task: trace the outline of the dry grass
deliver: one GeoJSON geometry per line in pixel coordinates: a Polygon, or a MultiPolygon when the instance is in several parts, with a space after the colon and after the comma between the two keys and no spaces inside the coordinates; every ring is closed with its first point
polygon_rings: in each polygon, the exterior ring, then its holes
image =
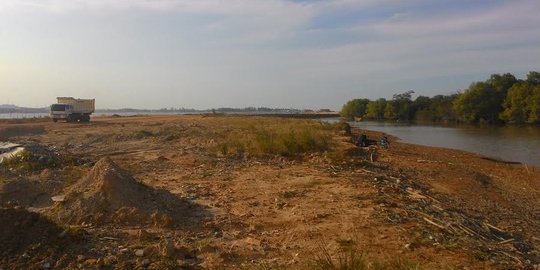
{"type": "Polygon", "coordinates": [[[218,139],[215,150],[224,155],[243,153],[256,156],[268,155],[295,156],[307,153],[321,152],[328,151],[332,148],[331,138],[335,133],[335,127],[329,124],[311,120],[295,119],[281,119],[262,117],[233,117],[212,117],[205,118],[206,121],[213,122],[218,139]]]}
{"type": "Polygon", "coordinates": [[[2,128],[0,128],[0,140],[7,140],[13,137],[31,135],[37,135],[45,133],[45,129],[44,126],[40,125],[31,126],[17,125],[12,125],[14,126],[9,126],[2,128]]]}
{"type": "Polygon", "coordinates": [[[351,246],[342,249],[337,256],[332,256],[326,247],[320,245],[319,250],[315,255],[315,258],[310,266],[310,270],[365,270],[369,269],[369,264],[364,254],[360,252],[355,248],[351,246]]]}
{"type": "Polygon", "coordinates": [[[421,270],[420,264],[410,260],[402,256],[395,256],[388,259],[372,258],[368,258],[363,251],[358,248],[355,241],[338,242],[341,247],[337,253],[332,255],[325,245],[320,245],[313,256],[312,262],[308,265],[307,269],[312,270],[421,270]]]}

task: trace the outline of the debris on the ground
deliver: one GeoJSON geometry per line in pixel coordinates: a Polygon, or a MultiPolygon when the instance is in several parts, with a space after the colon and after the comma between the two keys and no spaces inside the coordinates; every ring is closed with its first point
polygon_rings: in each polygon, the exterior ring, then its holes
{"type": "Polygon", "coordinates": [[[8,160],[16,156],[26,149],[20,144],[13,143],[7,142],[0,142],[0,164],[4,162],[6,160],[8,160]]]}
{"type": "Polygon", "coordinates": [[[65,195],[59,195],[51,197],[51,200],[54,202],[64,202],[66,197],[65,195]]]}

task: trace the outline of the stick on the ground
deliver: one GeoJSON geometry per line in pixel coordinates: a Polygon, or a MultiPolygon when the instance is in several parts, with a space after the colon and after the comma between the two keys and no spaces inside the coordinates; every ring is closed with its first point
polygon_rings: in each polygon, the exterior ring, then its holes
{"type": "Polygon", "coordinates": [[[507,239],[503,241],[498,242],[499,246],[500,245],[512,242],[516,239],[512,238],[509,238],[511,239],[507,239]]]}
{"type": "Polygon", "coordinates": [[[424,220],[430,224],[431,224],[441,229],[446,230],[446,228],[444,226],[434,222],[434,221],[431,220],[425,217],[423,217],[424,220]]]}
{"type": "Polygon", "coordinates": [[[506,233],[507,232],[495,226],[488,223],[483,223],[490,228],[502,233],[506,233]]]}

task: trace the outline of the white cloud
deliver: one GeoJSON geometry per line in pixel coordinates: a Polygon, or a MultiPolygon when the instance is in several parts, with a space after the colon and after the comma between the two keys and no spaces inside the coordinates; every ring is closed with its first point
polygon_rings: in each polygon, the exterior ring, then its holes
{"type": "Polygon", "coordinates": [[[228,32],[236,40],[238,36],[247,35],[242,39],[251,40],[266,40],[276,38],[282,35],[286,36],[304,25],[315,15],[316,10],[310,5],[281,0],[229,0],[225,1],[219,0],[2,0],[0,4],[0,12],[35,12],[64,13],[84,11],[89,12],[112,11],[122,12],[134,9],[153,12],[173,13],[193,15],[216,16],[215,20],[206,24],[202,29],[213,32],[228,32]]]}
{"type": "Polygon", "coordinates": [[[372,25],[364,26],[368,30],[381,35],[385,35],[397,37],[413,37],[429,35],[440,35],[456,33],[464,33],[488,31],[495,31],[527,27],[528,28],[537,28],[540,24],[540,16],[537,15],[540,10],[540,2],[536,1],[513,1],[505,4],[489,8],[485,10],[461,10],[457,12],[430,15],[426,14],[402,14],[397,18],[393,18],[389,20],[381,22],[377,22],[372,25]]]}
{"type": "MultiPolygon", "coordinates": [[[[379,75],[393,79],[400,78],[404,79],[408,76],[417,78],[456,74],[465,74],[482,70],[493,70],[495,66],[506,72],[505,68],[516,68],[515,63],[521,61],[523,68],[535,67],[534,63],[540,63],[540,15],[540,1],[517,1],[494,7],[478,12],[463,11],[431,15],[424,15],[405,13],[387,19],[337,30],[341,35],[348,36],[369,37],[356,42],[339,44],[328,48],[312,50],[309,57],[304,57],[309,66],[317,67],[319,75],[332,74],[341,78],[358,78],[369,79],[379,75]],[[398,70],[398,75],[386,76],[398,70]],[[505,65],[511,61],[512,65],[505,65]]],[[[325,32],[337,32],[332,29],[325,32]]]]}
{"type": "Polygon", "coordinates": [[[297,12],[305,9],[309,9],[309,5],[281,0],[229,0],[225,1],[221,0],[4,0],[0,2],[0,7],[4,10],[17,10],[32,9],[51,12],[68,12],[78,10],[103,9],[118,9],[118,10],[135,8],[149,10],[165,12],[182,12],[206,14],[227,15],[261,15],[267,13],[275,14],[297,12]]]}

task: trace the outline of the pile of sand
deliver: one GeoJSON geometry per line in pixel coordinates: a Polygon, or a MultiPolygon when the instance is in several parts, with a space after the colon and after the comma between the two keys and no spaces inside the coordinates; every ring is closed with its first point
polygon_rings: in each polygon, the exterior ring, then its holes
{"type": "Polygon", "coordinates": [[[109,158],[103,158],[96,163],[87,176],[69,188],[65,201],[55,207],[51,213],[64,222],[74,224],[79,224],[83,222],[97,224],[111,223],[129,225],[152,225],[162,227],[170,226],[181,220],[190,213],[190,204],[184,201],[167,191],[154,189],[135,180],[129,173],[118,166],[109,158]]]}

